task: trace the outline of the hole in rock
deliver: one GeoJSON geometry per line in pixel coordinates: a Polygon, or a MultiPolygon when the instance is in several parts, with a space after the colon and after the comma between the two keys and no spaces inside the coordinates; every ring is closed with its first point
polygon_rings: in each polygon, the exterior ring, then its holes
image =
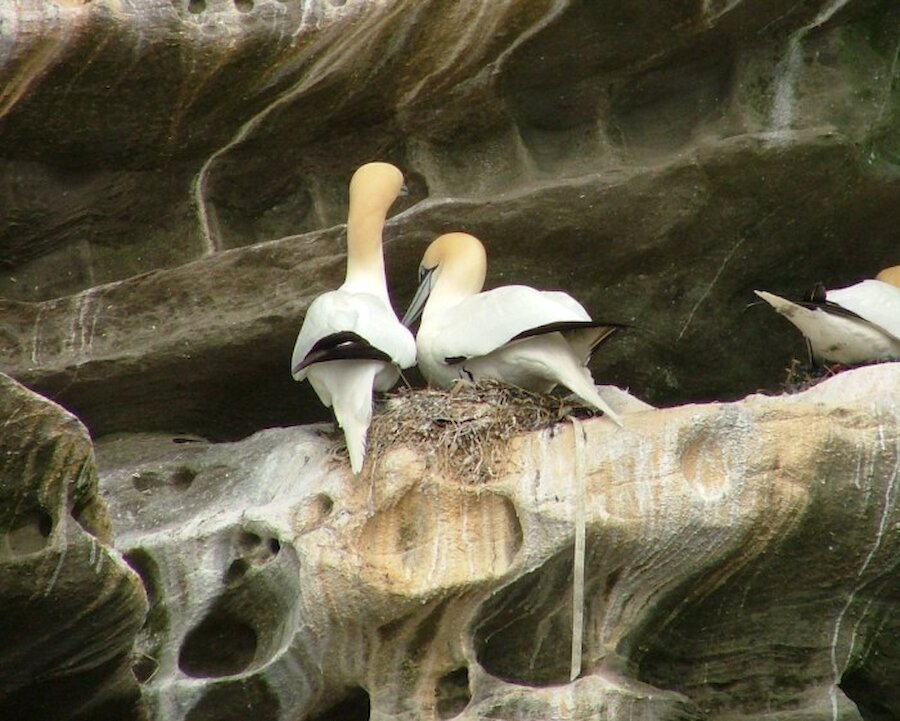
{"type": "Polygon", "coordinates": [[[469,676],[467,667],[461,667],[444,675],[438,680],[435,692],[436,700],[436,710],[440,719],[450,719],[460,714],[467,706],[472,698],[469,686],[469,676]]]}
{"type": "MultiPolygon", "coordinates": [[[[474,644],[478,660],[490,674],[511,682],[532,685],[550,685],[568,682],[570,667],[572,621],[572,547],[546,560],[544,565],[523,576],[493,596],[483,605],[475,622],[474,644]]],[[[602,598],[608,576],[593,576],[586,576],[585,599],[602,598]]],[[[590,630],[592,609],[587,603],[584,627],[590,630]]],[[[590,558],[591,543],[588,538],[587,570],[595,567],[590,558]]]]}
{"type": "Polygon", "coordinates": [[[160,473],[156,471],[144,471],[133,474],[132,483],[136,490],[143,493],[148,493],[155,490],[169,487],[179,491],[187,490],[196,478],[197,472],[187,467],[182,466],[172,472],[167,479],[160,473]]]}
{"type": "Polygon", "coordinates": [[[334,500],[326,494],[321,493],[313,496],[297,507],[292,524],[297,535],[311,531],[319,527],[332,512],[334,507],[334,500]]]}
{"type": "Polygon", "coordinates": [[[310,721],[368,721],[371,709],[370,697],[366,690],[359,686],[348,691],[347,695],[339,702],[313,717],[310,721]]]}
{"type": "Polygon", "coordinates": [[[243,557],[248,564],[260,566],[268,563],[278,556],[281,550],[281,543],[278,538],[270,537],[265,538],[256,533],[248,531],[241,531],[237,536],[235,542],[237,554],[243,557]]]}
{"type": "Polygon", "coordinates": [[[323,493],[315,495],[314,504],[319,514],[323,518],[329,515],[332,511],[334,507],[334,501],[329,495],[323,493]]]}
{"type": "Polygon", "coordinates": [[[246,670],[252,662],[256,653],[258,640],[256,631],[242,619],[236,617],[226,609],[214,608],[206,617],[186,635],[179,652],[178,666],[186,674],[195,678],[211,678],[234,675],[246,670]]]}
{"type": "Polygon", "coordinates": [[[235,8],[239,11],[244,13],[252,11],[254,4],[253,0],[234,0],[235,8]]]}
{"type": "Polygon", "coordinates": [[[41,509],[27,513],[14,520],[13,524],[6,536],[9,552],[13,557],[38,552],[46,547],[53,527],[52,517],[45,511],[41,509]]]}
{"type": "Polygon", "coordinates": [[[250,567],[249,563],[246,559],[240,558],[233,561],[229,566],[225,574],[225,583],[230,586],[234,585],[240,582],[246,574],[250,567]]]}
{"type": "Polygon", "coordinates": [[[254,677],[210,686],[185,717],[185,721],[277,721],[280,717],[280,704],[276,693],[265,680],[259,677],[254,677]]]}
{"type": "Polygon", "coordinates": [[[140,492],[148,492],[164,484],[159,473],[152,471],[143,471],[132,475],[132,483],[134,488],[140,492]]]}
{"type": "Polygon", "coordinates": [[[237,544],[240,549],[244,551],[249,551],[254,549],[262,543],[262,538],[256,533],[246,531],[242,531],[237,538],[237,544]]]}
{"type": "Polygon", "coordinates": [[[161,593],[159,579],[159,567],[149,552],[142,548],[136,548],[125,553],[123,557],[126,562],[138,575],[143,583],[151,610],[161,599],[161,593]]]}
{"type": "Polygon", "coordinates": [[[184,466],[177,469],[172,473],[170,482],[173,487],[180,491],[186,490],[190,487],[197,475],[196,471],[184,466]]]}
{"type": "Polygon", "coordinates": [[[137,659],[132,665],[131,669],[134,676],[138,682],[143,684],[153,678],[159,667],[158,661],[154,658],[148,655],[144,654],[137,659]]]}
{"type": "Polygon", "coordinates": [[[188,5],[188,11],[192,13],[197,14],[204,12],[206,9],[206,0],[189,0],[188,5]]]}

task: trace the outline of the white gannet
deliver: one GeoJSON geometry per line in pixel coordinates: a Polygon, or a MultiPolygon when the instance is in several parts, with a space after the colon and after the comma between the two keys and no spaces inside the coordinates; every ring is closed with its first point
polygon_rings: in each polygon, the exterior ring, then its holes
{"type": "Polygon", "coordinates": [[[416,338],[418,365],[426,379],[433,384],[446,388],[459,379],[472,381],[483,378],[493,378],[528,390],[547,392],[558,384],[567,388],[586,403],[601,410],[620,426],[622,422],[601,397],[586,366],[594,350],[620,326],[616,324],[594,322],[578,302],[565,292],[543,291],[524,285],[503,286],[481,293],[486,274],[486,252],[481,242],[471,234],[456,232],[439,236],[427,248],[419,269],[420,285],[403,319],[404,324],[411,324],[421,314],[421,324],[416,338]]]}
{"type": "Polygon", "coordinates": [[[874,279],[868,279],[847,287],[826,291],[820,284],[811,294],[809,300],[794,302],[765,291],[754,291],[757,295],[771,305],[801,331],[806,338],[812,359],[816,362],[851,365],[890,360],[900,360],[900,265],[882,270],[874,279]]]}
{"type": "Polygon", "coordinates": [[[293,350],[291,372],[295,380],[307,379],[325,406],[332,407],[338,424],[343,430],[353,473],[359,474],[364,460],[366,436],[372,415],[373,390],[384,391],[392,387],[399,377],[399,369],[414,366],[416,352],[415,341],[410,331],[400,323],[391,305],[386,282],[382,246],[382,232],[388,209],[404,188],[402,173],[393,165],[374,161],[360,167],[351,179],[347,234],[347,264],[345,281],[338,289],[320,295],[310,304],[293,350]]]}

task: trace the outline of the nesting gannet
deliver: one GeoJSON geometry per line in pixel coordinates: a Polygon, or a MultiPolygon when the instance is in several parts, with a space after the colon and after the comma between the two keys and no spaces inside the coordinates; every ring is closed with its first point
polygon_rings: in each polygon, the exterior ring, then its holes
{"type": "Polygon", "coordinates": [[[613,324],[594,322],[580,304],[565,292],[543,291],[524,285],[503,286],[481,293],[486,273],[486,252],[480,241],[469,234],[456,232],[440,236],[427,247],[419,269],[420,285],[403,319],[404,324],[410,324],[421,314],[421,322],[416,341],[419,368],[428,381],[446,388],[458,379],[473,381],[482,378],[492,378],[529,390],[548,393],[557,383],[567,388],[583,401],[601,410],[620,426],[622,422],[601,397],[586,366],[593,351],[620,326],[613,324]]]}
{"type": "Polygon", "coordinates": [[[873,279],[868,279],[847,287],[826,291],[820,284],[812,293],[809,300],[794,302],[765,291],[754,292],[771,305],[801,331],[806,338],[812,358],[815,362],[851,365],[890,360],[900,360],[900,266],[893,266],[882,271],[873,279]]]}
{"type": "Polygon", "coordinates": [[[338,424],[343,430],[353,473],[359,473],[363,463],[367,430],[371,421],[373,390],[386,391],[399,379],[399,369],[414,365],[416,352],[415,341],[409,330],[399,322],[390,302],[386,282],[382,246],[382,233],[387,211],[404,187],[402,173],[394,165],[377,162],[360,166],[351,179],[347,235],[347,264],[345,282],[337,289],[318,296],[309,307],[294,347],[290,369],[295,380],[307,379],[325,406],[332,407],[338,424]]]}

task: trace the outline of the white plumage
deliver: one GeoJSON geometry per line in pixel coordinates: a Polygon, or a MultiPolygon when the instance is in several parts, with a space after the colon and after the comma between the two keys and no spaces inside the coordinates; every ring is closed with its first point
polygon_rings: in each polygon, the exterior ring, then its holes
{"type": "Polygon", "coordinates": [[[755,291],[757,295],[771,305],[801,331],[807,340],[813,359],[817,361],[851,365],[890,360],[900,360],[900,265],[883,270],[875,279],[868,279],[847,287],[828,291],[818,288],[809,301],[791,301],[766,291],[755,291]]]}
{"type": "Polygon", "coordinates": [[[363,464],[367,431],[371,421],[373,390],[386,391],[399,379],[399,369],[412,366],[415,362],[416,350],[414,338],[408,329],[399,322],[390,302],[385,275],[382,246],[382,231],[388,209],[403,189],[403,176],[396,167],[386,163],[369,163],[356,170],[350,185],[350,205],[347,227],[347,268],[345,282],[336,290],[325,293],[316,298],[308,309],[294,348],[290,370],[295,380],[308,379],[323,404],[333,408],[337,422],[343,430],[353,473],[358,474],[363,464]]]}
{"type": "Polygon", "coordinates": [[[558,384],[567,388],[585,402],[601,410],[620,426],[621,421],[599,394],[586,365],[597,346],[620,326],[593,322],[586,311],[575,299],[563,292],[537,290],[528,286],[512,285],[481,292],[486,272],[486,253],[480,241],[467,233],[449,233],[434,240],[424,254],[420,269],[421,284],[403,320],[407,325],[421,315],[421,324],[416,338],[418,365],[428,382],[445,388],[457,380],[497,379],[532,391],[547,392],[558,384]]]}

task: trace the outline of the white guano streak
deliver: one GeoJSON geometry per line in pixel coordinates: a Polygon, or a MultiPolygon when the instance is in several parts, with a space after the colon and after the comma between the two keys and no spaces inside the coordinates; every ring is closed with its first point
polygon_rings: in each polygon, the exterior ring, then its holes
{"type": "Polygon", "coordinates": [[[586,538],[585,519],[586,487],[585,452],[585,433],[581,422],[573,416],[571,420],[573,428],[575,477],[573,487],[573,519],[575,536],[573,566],[573,616],[570,673],[570,681],[574,681],[581,673],[581,663],[583,636],[584,609],[585,555],[586,538]]]}
{"type": "Polygon", "coordinates": [[[770,116],[770,125],[775,134],[776,139],[784,140],[794,119],[795,111],[795,77],[800,66],[802,58],[802,41],[810,31],[822,25],[834,16],[850,0],[833,0],[817,14],[813,20],[800,28],[792,34],[788,42],[787,51],[782,61],[778,66],[778,73],[770,116]]]}

